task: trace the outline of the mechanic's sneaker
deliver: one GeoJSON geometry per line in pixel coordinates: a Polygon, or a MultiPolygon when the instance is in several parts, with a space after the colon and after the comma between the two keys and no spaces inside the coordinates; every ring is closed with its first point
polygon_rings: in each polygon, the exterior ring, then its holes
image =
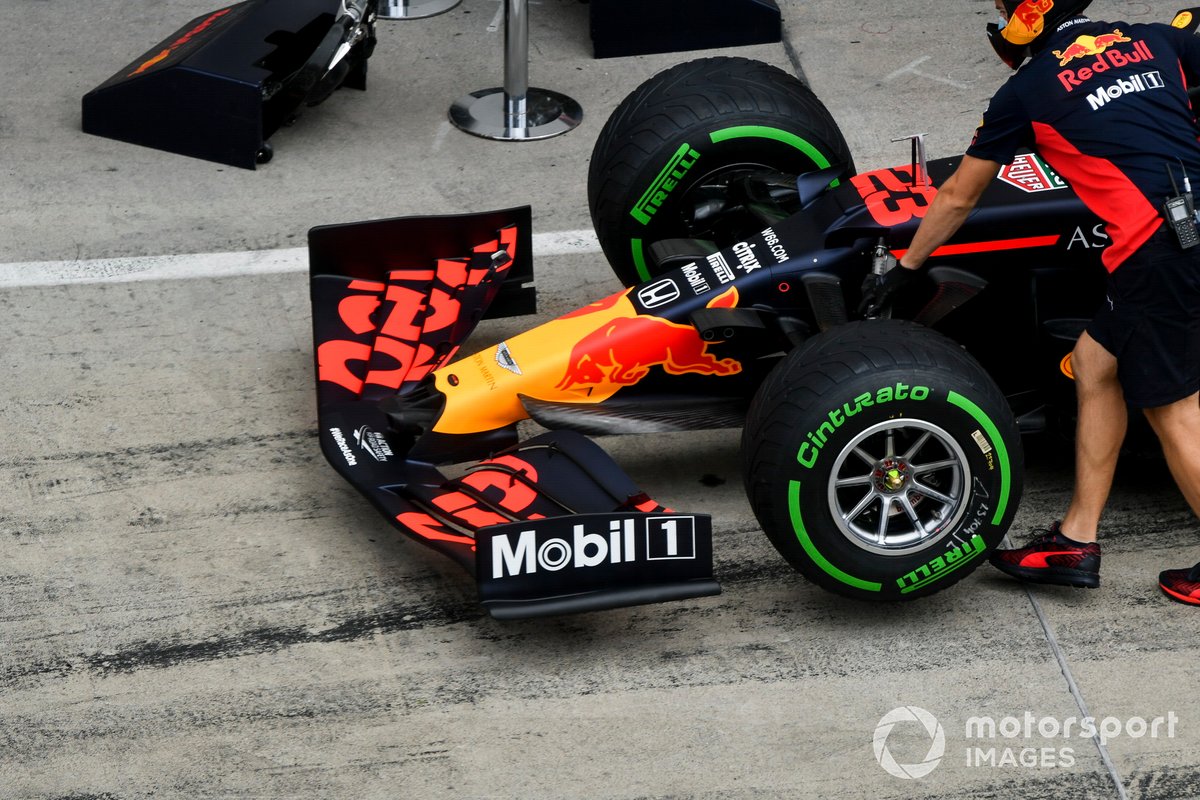
{"type": "Polygon", "coordinates": [[[992,565],[1009,575],[1030,582],[1090,588],[1099,587],[1100,545],[1094,542],[1086,543],[1075,541],[1060,532],[1060,522],[1054,522],[1050,528],[1023,547],[1011,549],[994,551],[989,560],[992,565]]]}
{"type": "Polygon", "coordinates": [[[1200,563],[1189,569],[1166,570],[1159,574],[1159,588],[1168,596],[1180,602],[1195,605],[1200,605],[1200,563]]]}

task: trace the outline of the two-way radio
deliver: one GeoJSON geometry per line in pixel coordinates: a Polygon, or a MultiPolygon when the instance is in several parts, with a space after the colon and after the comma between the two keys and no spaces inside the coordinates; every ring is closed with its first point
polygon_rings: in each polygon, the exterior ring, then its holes
{"type": "Polygon", "coordinates": [[[1184,192],[1180,192],[1173,173],[1172,167],[1169,162],[1165,166],[1174,194],[1163,202],[1163,212],[1165,220],[1175,234],[1181,248],[1186,250],[1200,244],[1200,233],[1197,228],[1197,219],[1188,175],[1181,160],[1180,164],[1184,185],[1184,192]]]}

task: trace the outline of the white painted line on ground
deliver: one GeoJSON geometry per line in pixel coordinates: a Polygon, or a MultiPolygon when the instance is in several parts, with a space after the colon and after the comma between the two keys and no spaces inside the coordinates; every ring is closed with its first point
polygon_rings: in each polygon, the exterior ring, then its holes
{"type": "Polygon", "coordinates": [[[432,148],[432,152],[439,152],[452,129],[450,121],[442,121],[439,125],[434,137],[432,148]]]}
{"type": "Polygon", "coordinates": [[[505,21],[505,3],[501,0],[498,4],[496,13],[486,29],[488,33],[494,33],[499,30],[502,25],[505,21]]]}
{"type": "MultiPolygon", "coordinates": [[[[498,5],[496,13],[486,29],[488,33],[495,33],[503,27],[507,27],[507,4],[508,0],[498,0],[498,5]]],[[[540,0],[530,0],[529,5],[541,5],[540,0]]]]}
{"type": "Polygon", "coordinates": [[[941,76],[930,74],[916,69],[921,65],[932,58],[932,56],[925,56],[914,61],[906,66],[891,73],[884,78],[885,83],[891,82],[896,78],[903,74],[910,73],[917,76],[946,84],[959,89],[968,89],[970,85],[941,76]]]}
{"type": "MultiPolygon", "coordinates": [[[[167,280],[217,278],[307,271],[308,265],[307,247],[274,250],[63,261],[28,262],[0,264],[0,289],[6,288],[167,280]]],[[[537,234],[532,235],[532,250],[535,258],[602,252],[598,241],[591,229],[537,234]]]]}

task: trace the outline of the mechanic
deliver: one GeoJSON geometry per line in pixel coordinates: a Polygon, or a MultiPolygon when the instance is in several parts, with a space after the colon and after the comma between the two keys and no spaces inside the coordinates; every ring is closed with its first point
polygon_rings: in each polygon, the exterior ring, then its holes
{"type": "MultiPolygon", "coordinates": [[[[1172,475],[1194,513],[1200,515],[1200,246],[1184,248],[1196,228],[1190,212],[1173,225],[1163,202],[1186,191],[1183,172],[1200,179],[1200,134],[1183,81],[1200,75],[1200,37],[1168,25],[1095,22],[1082,14],[1091,0],[995,0],[1002,22],[988,25],[988,36],[999,57],[1017,71],[994,95],[958,169],[941,187],[897,268],[866,278],[862,310],[872,317],[888,304],[891,294],[913,279],[931,253],[956,232],[1003,165],[1011,163],[1021,145],[1035,149],[1106,225],[1111,242],[1101,258],[1109,273],[1107,299],[1071,353],[1078,403],[1074,492],[1065,516],[1022,548],[995,551],[990,562],[1006,573],[1026,581],[1088,587],[1099,586],[1100,548],[1096,534],[1128,423],[1128,406],[1141,409],[1161,442],[1172,475]],[[1179,189],[1173,187],[1167,168],[1172,169],[1179,189]]],[[[1169,597],[1200,606],[1200,566],[1162,571],[1158,584],[1169,597]]]]}

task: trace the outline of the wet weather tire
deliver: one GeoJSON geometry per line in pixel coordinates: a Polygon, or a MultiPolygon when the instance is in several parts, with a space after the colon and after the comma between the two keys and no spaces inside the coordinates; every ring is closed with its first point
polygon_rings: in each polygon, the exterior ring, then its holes
{"type": "MultiPolygon", "coordinates": [[[[625,99],[608,119],[594,147],[588,175],[588,199],[594,228],[615,274],[628,286],[646,279],[654,272],[646,250],[656,240],[680,237],[715,239],[722,247],[737,240],[720,241],[729,223],[697,223],[696,209],[707,201],[716,201],[732,177],[763,169],[799,174],[839,164],[854,170],[848,146],[830,114],[806,84],[778,68],[742,57],[711,57],[679,64],[651,77],[625,99]]],[[[743,235],[756,232],[766,225],[752,223],[743,235]]]]}
{"type": "Polygon", "coordinates": [[[895,319],[849,323],[815,338],[788,355],[763,382],[751,406],[743,436],[744,477],[749,500],[765,533],[783,556],[807,578],[831,591],[866,600],[903,600],[928,595],[952,585],[978,566],[1002,539],[1016,512],[1022,489],[1022,454],[1017,426],[1002,394],[980,365],[954,342],[915,323],[895,319]]]}

